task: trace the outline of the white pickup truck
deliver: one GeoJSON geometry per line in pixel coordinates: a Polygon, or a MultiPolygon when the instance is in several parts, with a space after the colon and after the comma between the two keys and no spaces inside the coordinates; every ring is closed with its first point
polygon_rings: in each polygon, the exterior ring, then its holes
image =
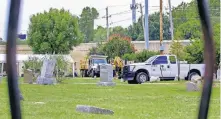
{"type": "Polygon", "coordinates": [[[203,77],[205,64],[188,64],[186,63],[178,65],[178,61],[176,55],[158,55],[150,57],[147,61],[140,63],[135,63],[127,65],[124,66],[123,71],[122,78],[130,84],[140,84],[150,80],[150,77],[154,76],[164,80],[171,79],[175,79],[178,75],[178,66],[180,66],[179,75],[181,80],[182,79],[191,80],[191,77],[195,75],[198,75],[203,77]]]}

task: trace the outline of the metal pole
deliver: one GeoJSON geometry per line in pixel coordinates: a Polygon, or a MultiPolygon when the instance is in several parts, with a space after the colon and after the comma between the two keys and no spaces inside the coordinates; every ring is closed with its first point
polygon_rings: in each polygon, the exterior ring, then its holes
{"type": "Polygon", "coordinates": [[[11,0],[10,2],[10,6],[8,22],[7,39],[6,51],[7,53],[6,55],[7,67],[6,71],[7,69],[8,84],[8,88],[10,103],[10,107],[11,111],[12,119],[21,119],[20,99],[20,93],[18,85],[18,81],[16,63],[16,40],[17,36],[18,24],[20,8],[21,0],[11,0]]]}
{"type": "Polygon", "coordinates": [[[163,20],[162,15],[163,17],[162,12],[162,0],[160,0],[160,54],[162,55],[164,50],[163,47],[162,43],[163,39],[163,20]]]}
{"type": "Polygon", "coordinates": [[[143,31],[145,31],[144,35],[145,39],[145,49],[149,49],[149,29],[148,16],[148,0],[145,0],[145,30],[143,31]]]}
{"type": "Polygon", "coordinates": [[[106,7],[106,22],[107,34],[107,40],[109,40],[109,22],[108,17],[109,19],[108,12],[108,7],[106,7]]]}
{"type": "Polygon", "coordinates": [[[132,22],[135,23],[136,21],[136,1],[134,0],[132,0],[131,11],[132,9],[132,22]]]}
{"type": "Polygon", "coordinates": [[[141,16],[141,20],[144,34],[144,42],[146,37],[145,36],[145,27],[143,19],[144,19],[143,16],[142,4],[138,4],[140,5],[141,16]]]}
{"type": "Polygon", "coordinates": [[[174,40],[173,27],[173,20],[171,8],[171,0],[168,0],[169,6],[169,10],[170,24],[170,29],[171,35],[171,39],[174,40]]]}
{"type": "Polygon", "coordinates": [[[204,80],[203,89],[201,97],[200,106],[199,108],[198,119],[207,119],[209,107],[211,94],[212,90],[213,80],[214,67],[215,61],[215,51],[213,37],[212,27],[210,21],[209,9],[208,2],[207,0],[197,0],[198,4],[198,12],[201,20],[201,24],[204,38],[204,61],[206,65],[205,69],[204,80]]]}

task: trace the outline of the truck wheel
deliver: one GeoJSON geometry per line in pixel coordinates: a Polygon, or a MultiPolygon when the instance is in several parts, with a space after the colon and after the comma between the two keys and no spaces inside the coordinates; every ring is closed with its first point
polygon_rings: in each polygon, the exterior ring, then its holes
{"type": "Polygon", "coordinates": [[[144,72],[139,72],[136,76],[136,80],[138,83],[139,84],[145,83],[148,79],[148,75],[144,72]]]}
{"type": "Polygon", "coordinates": [[[191,81],[192,77],[197,75],[198,77],[199,75],[199,74],[195,72],[191,72],[188,77],[188,80],[191,81]]]}
{"type": "Polygon", "coordinates": [[[91,77],[94,78],[95,77],[95,73],[92,69],[91,73],[91,77]]]}

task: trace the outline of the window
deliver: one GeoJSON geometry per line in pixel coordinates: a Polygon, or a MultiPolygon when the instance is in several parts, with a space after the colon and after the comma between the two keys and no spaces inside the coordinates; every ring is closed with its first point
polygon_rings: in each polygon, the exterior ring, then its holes
{"type": "Polygon", "coordinates": [[[176,60],[175,56],[169,56],[170,63],[172,64],[176,64],[176,60]]]}
{"type": "Polygon", "coordinates": [[[93,63],[96,64],[107,64],[107,61],[104,59],[93,59],[93,63]]]}
{"type": "Polygon", "coordinates": [[[148,60],[144,61],[149,64],[153,63],[151,62],[158,56],[154,56],[150,57],[148,60]]]}
{"type": "Polygon", "coordinates": [[[158,56],[154,62],[156,64],[168,64],[167,57],[168,56],[159,56],[159,58],[158,56]]]}

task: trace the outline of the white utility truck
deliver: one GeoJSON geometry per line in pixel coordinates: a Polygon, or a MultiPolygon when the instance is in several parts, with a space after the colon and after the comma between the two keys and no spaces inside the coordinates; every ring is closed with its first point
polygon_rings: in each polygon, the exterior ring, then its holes
{"type": "Polygon", "coordinates": [[[130,84],[140,84],[150,80],[151,77],[158,77],[161,79],[165,80],[170,79],[174,79],[179,75],[180,79],[192,80],[191,79],[192,77],[196,75],[198,75],[203,77],[204,73],[205,64],[194,64],[180,63],[178,66],[178,61],[176,55],[156,55],[149,58],[149,59],[144,62],[140,63],[135,63],[124,66],[123,71],[122,78],[130,84]],[[178,72],[178,67],[180,67],[179,70],[179,74],[178,72]]]}

